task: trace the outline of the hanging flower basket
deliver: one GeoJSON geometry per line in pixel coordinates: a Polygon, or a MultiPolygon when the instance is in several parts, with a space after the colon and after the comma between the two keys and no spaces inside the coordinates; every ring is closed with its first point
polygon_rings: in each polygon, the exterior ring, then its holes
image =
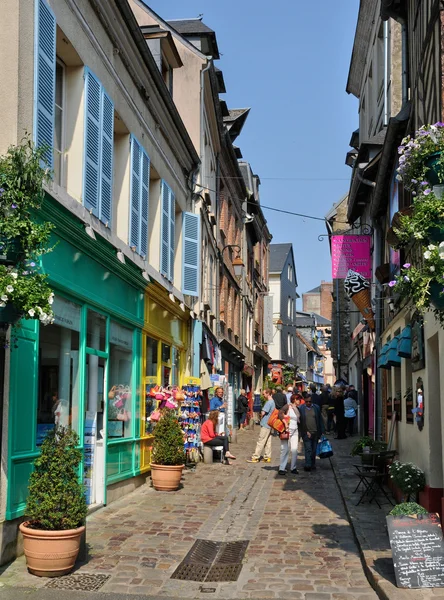
{"type": "Polygon", "coordinates": [[[429,286],[430,298],[430,303],[438,310],[444,310],[444,294],[440,293],[444,290],[443,285],[435,281],[432,281],[429,286]]]}
{"type": "Polygon", "coordinates": [[[432,153],[425,161],[425,164],[428,170],[425,178],[429,184],[433,186],[441,183],[440,176],[440,172],[442,169],[442,164],[441,151],[432,153]]]}
{"type": "Polygon", "coordinates": [[[0,264],[7,265],[14,265],[23,260],[23,256],[24,256],[22,244],[19,237],[8,240],[0,237],[0,264]]]}
{"type": "Polygon", "coordinates": [[[17,310],[15,306],[11,303],[7,303],[5,307],[0,307],[0,323],[5,323],[13,325],[20,320],[23,316],[21,312],[17,310]]]}

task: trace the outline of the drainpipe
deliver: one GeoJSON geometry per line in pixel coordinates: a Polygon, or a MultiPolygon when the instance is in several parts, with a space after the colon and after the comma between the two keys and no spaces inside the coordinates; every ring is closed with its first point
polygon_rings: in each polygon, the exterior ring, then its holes
{"type": "Polygon", "coordinates": [[[407,42],[408,38],[407,25],[406,20],[400,17],[396,20],[401,24],[402,29],[401,33],[402,37],[402,98],[402,106],[403,108],[408,101],[408,49],[407,42]]]}
{"type": "Polygon", "coordinates": [[[208,63],[206,67],[201,71],[201,87],[200,91],[201,99],[201,104],[200,127],[200,151],[201,167],[201,171],[200,184],[203,185],[202,176],[203,167],[204,147],[204,114],[205,92],[205,86],[204,81],[205,73],[210,69],[212,62],[212,57],[207,57],[208,63]]]}
{"type": "Polygon", "coordinates": [[[389,67],[388,65],[389,59],[388,36],[388,21],[384,21],[383,26],[384,53],[384,119],[383,123],[386,127],[388,124],[388,71],[389,67]]]}

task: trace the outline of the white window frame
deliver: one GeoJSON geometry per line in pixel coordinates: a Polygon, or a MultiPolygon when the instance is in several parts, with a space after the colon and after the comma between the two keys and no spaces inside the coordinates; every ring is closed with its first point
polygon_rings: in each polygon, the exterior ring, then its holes
{"type": "MultiPolygon", "coordinates": [[[[65,147],[66,125],[65,121],[66,113],[66,65],[56,54],[56,65],[55,88],[57,92],[57,65],[61,66],[63,71],[62,80],[62,106],[58,108],[58,106],[55,100],[54,123],[54,142],[56,138],[56,109],[60,108],[61,111],[61,150],[56,150],[54,143],[53,153],[60,153],[60,179],[58,183],[61,187],[65,187],[65,147]]],[[[55,97],[58,97],[56,92],[55,97]]]]}

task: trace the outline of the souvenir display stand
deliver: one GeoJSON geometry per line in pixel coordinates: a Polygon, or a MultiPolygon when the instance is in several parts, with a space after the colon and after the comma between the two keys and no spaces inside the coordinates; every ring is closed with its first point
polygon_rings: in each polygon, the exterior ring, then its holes
{"type": "Polygon", "coordinates": [[[147,433],[152,433],[154,428],[160,417],[160,411],[163,407],[175,410],[184,435],[184,448],[187,454],[187,462],[197,462],[198,458],[198,450],[200,441],[202,393],[199,380],[189,378],[190,385],[184,385],[181,390],[177,387],[167,388],[162,388],[155,383],[147,383],[146,388],[146,425],[145,429],[147,433]]]}

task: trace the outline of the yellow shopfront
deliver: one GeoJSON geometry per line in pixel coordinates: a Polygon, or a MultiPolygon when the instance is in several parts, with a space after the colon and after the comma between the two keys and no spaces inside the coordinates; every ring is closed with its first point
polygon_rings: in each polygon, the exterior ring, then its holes
{"type": "Polygon", "coordinates": [[[142,397],[146,400],[142,402],[141,427],[141,471],[144,472],[150,469],[152,438],[152,426],[149,418],[158,402],[149,393],[153,386],[166,387],[183,386],[186,360],[186,341],[188,333],[187,323],[189,318],[188,312],[182,311],[178,304],[171,302],[164,289],[151,286],[145,293],[145,309],[142,345],[142,397]]]}

